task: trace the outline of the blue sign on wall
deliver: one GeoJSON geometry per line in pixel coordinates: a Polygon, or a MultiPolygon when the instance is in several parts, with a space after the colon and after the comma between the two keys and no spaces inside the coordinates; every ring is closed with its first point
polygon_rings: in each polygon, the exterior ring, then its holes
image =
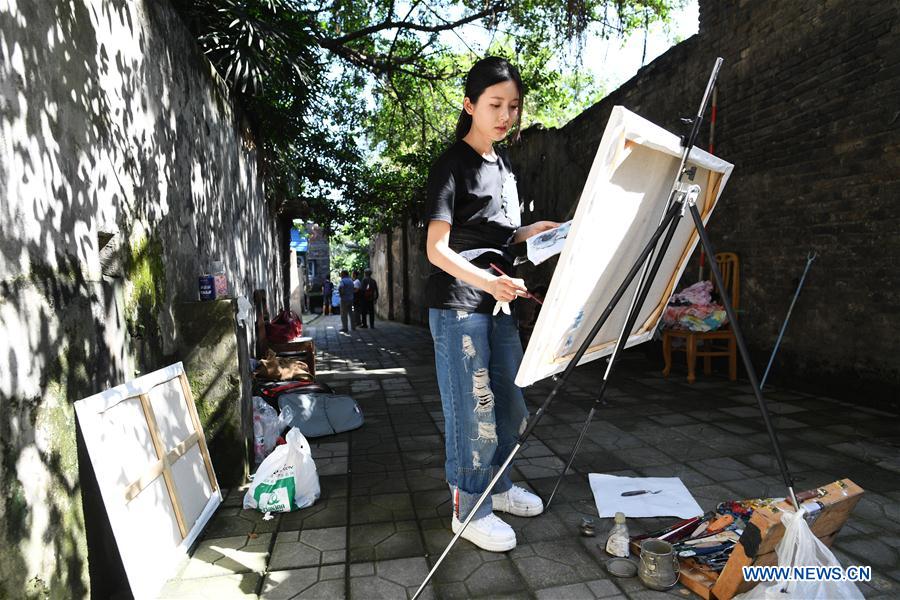
{"type": "Polygon", "coordinates": [[[290,248],[298,252],[308,252],[308,238],[304,236],[301,236],[300,232],[296,229],[291,228],[291,235],[290,248]]]}

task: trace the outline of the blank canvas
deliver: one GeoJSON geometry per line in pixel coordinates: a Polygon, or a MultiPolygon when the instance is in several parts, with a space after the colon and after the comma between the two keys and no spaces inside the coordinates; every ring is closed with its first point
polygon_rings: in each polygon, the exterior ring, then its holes
{"type": "Polygon", "coordinates": [[[178,363],[74,403],[76,412],[132,592],[136,598],[153,598],[171,576],[222,500],[182,363],[178,363]]]}

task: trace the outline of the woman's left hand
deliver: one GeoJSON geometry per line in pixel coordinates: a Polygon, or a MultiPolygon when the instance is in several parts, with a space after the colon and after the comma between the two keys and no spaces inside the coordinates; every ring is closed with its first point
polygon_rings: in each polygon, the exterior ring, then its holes
{"type": "Polygon", "coordinates": [[[560,226],[561,224],[557,222],[549,221],[543,220],[545,221],[539,221],[527,226],[520,227],[513,240],[513,243],[518,243],[543,232],[560,226]]]}

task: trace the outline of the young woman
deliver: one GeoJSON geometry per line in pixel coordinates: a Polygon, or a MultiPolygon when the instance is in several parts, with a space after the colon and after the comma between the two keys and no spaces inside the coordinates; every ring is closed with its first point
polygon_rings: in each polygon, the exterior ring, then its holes
{"type": "MultiPolygon", "coordinates": [[[[493,146],[519,127],[523,92],[518,69],[502,58],[488,57],[476,63],[467,75],[464,100],[456,131],[457,140],[432,166],[427,191],[428,207],[427,258],[436,268],[429,277],[426,292],[445,422],[446,463],[445,470],[453,502],[452,530],[457,532],[503,461],[507,458],[529,416],[522,392],[513,382],[523,354],[514,314],[501,310],[527,291],[522,280],[503,275],[490,264],[497,265],[503,273],[512,274],[512,259],[507,252],[507,246],[559,225],[546,220],[522,227],[516,183],[506,153],[493,146]]],[[[543,512],[542,500],[530,492],[512,484],[508,474],[503,475],[462,536],[487,551],[508,551],[516,546],[515,532],[492,511],[511,513],[518,516],[535,516],[543,512]]]]}

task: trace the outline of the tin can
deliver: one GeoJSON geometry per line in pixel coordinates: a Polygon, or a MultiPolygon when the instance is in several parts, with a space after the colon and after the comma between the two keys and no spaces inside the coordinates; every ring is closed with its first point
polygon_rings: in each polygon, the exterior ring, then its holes
{"type": "Polygon", "coordinates": [[[216,296],[215,291],[215,285],[214,276],[207,274],[199,276],[199,296],[201,301],[214,300],[216,296]]]}
{"type": "Polygon", "coordinates": [[[223,273],[218,273],[213,276],[214,284],[214,295],[215,299],[224,298],[228,296],[228,287],[226,275],[223,273]]]}
{"type": "Polygon", "coordinates": [[[595,531],[594,520],[589,517],[583,517],[580,527],[581,535],[587,537],[594,537],[596,532],[595,531]]]}
{"type": "Polygon", "coordinates": [[[638,570],[638,576],[645,586],[653,590],[664,591],[669,589],[677,583],[680,575],[680,567],[678,558],[671,544],[662,540],[654,539],[645,539],[641,544],[640,564],[638,570]]]}

